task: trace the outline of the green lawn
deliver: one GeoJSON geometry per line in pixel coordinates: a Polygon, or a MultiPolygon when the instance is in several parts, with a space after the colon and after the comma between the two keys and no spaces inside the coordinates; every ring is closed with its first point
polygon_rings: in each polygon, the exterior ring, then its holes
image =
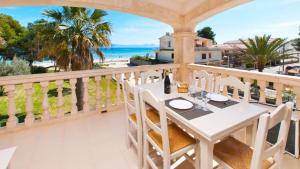
{"type": "MultiPolygon", "coordinates": [[[[22,85],[17,85],[15,92],[16,114],[19,120],[19,122],[23,122],[26,115],[26,98],[25,91],[22,85]]],[[[35,83],[33,86],[33,92],[32,96],[33,106],[33,112],[36,118],[39,118],[42,114],[43,110],[42,106],[43,98],[42,89],[39,83],[35,83]]],[[[50,82],[48,88],[48,93],[49,109],[51,116],[55,116],[57,112],[57,87],[55,82],[50,82]]],[[[0,96],[0,126],[4,126],[8,117],[7,115],[8,107],[8,101],[7,96],[0,96]]],[[[65,113],[70,112],[71,108],[71,91],[69,82],[65,81],[63,87],[64,105],[65,113]]],[[[89,98],[89,104],[90,110],[95,110],[96,101],[95,97],[96,91],[96,84],[94,79],[90,79],[88,87],[89,98]]],[[[100,80],[101,102],[101,104],[104,104],[106,100],[105,95],[107,87],[107,83],[105,79],[100,80]]],[[[114,103],[116,99],[116,81],[112,80],[110,85],[112,96],[112,102],[114,103]]]]}

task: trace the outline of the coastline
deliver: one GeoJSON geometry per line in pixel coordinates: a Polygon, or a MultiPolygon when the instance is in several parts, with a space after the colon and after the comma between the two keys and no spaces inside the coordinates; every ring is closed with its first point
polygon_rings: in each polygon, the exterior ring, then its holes
{"type": "MultiPolygon", "coordinates": [[[[94,59],[94,63],[108,64],[108,67],[128,67],[129,59],[131,58],[114,58],[112,59],[105,59],[105,61],[103,62],[100,61],[100,59],[94,59]]],[[[47,67],[51,67],[54,66],[54,61],[50,61],[50,60],[48,61],[37,61],[33,62],[33,66],[47,67]]]]}

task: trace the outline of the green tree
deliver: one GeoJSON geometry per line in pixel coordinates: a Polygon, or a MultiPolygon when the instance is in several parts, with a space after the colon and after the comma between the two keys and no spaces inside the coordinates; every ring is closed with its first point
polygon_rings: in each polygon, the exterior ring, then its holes
{"type": "MultiPolygon", "coordinates": [[[[63,59],[69,60],[70,64],[72,70],[83,70],[92,69],[93,65],[93,58],[92,53],[95,52],[102,60],[104,56],[99,47],[108,46],[111,44],[109,38],[112,30],[110,23],[104,21],[103,17],[107,15],[105,11],[97,9],[93,10],[84,8],[67,7],[63,7],[62,10],[46,10],[43,14],[53,19],[56,26],[57,33],[55,34],[55,38],[65,42],[69,48],[70,53],[68,57],[63,59]]],[[[80,111],[83,107],[82,99],[83,95],[83,85],[81,77],[80,79],[77,79],[76,90],[78,102],[77,106],[80,111]]]]}
{"type": "MultiPolygon", "coordinates": [[[[296,38],[298,39],[295,39],[293,45],[296,50],[296,51],[300,52],[300,38],[296,38]]],[[[300,31],[298,35],[300,36],[300,31]]]]}
{"type": "MultiPolygon", "coordinates": [[[[300,52],[300,38],[296,38],[298,39],[295,39],[293,45],[296,51],[300,52]]],[[[300,34],[300,33],[299,32],[299,34],[300,34]]]]}
{"type": "Polygon", "coordinates": [[[6,44],[6,42],[2,36],[2,31],[0,28],[0,49],[5,48],[6,44]]]}
{"type": "Polygon", "coordinates": [[[20,49],[19,44],[20,38],[21,40],[25,33],[25,28],[21,26],[19,22],[12,17],[8,15],[2,14],[0,14],[0,26],[1,36],[2,42],[5,42],[5,45],[0,48],[0,55],[2,55],[4,60],[13,58],[13,56],[17,54],[19,56],[22,51],[20,49]]]}
{"type": "Polygon", "coordinates": [[[246,46],[246,50],[242,50],[243,56],[243,62],[247,64],[253,64],[258,68],[259,72],[262,72],[266,64],[272,60],[278,58],[282,57],[282,55],[278,50],[285,44],[285,40],[280,38],[272,39],[271,40],[271,35],[264,35],[262,36],[255,36],[255,38],[250,38],[246,41],[241,39],[239,40],[246,46]]]}
{"type": "Polygon", "coordinates": [[[214,44],[215,42],[215,38],[216,34],[213,32],[211,27],[206,27],[202,28],[203,29],[197,31],[197,36],[200,37],[201,37],[213,40],[214,44]]]}

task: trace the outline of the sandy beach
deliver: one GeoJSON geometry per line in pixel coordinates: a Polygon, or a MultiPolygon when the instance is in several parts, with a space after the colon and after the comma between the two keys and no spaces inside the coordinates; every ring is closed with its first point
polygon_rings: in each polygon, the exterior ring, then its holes
{"type": "MultiPolygon", "coordinates": [[[[130,58],[124,58],[120,59],[121,58],[117,59],[107,59],[103,62],[102,63],[99,59],[95,59],[94,62],[95,63],[109,64],[108,65],[108,67],[116,68],[117,67],[128,67],[129,59],[130,58]]],[[[33,62],[34,67],[35,66],[48,67],[54,66],[54,62],[52,61],[44,61],[40,62],[37,61],[33,62]]]]}

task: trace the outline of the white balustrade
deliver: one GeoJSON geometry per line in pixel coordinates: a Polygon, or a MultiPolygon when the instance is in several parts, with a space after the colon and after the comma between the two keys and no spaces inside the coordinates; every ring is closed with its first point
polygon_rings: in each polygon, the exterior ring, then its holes
{"type": "Polygon", "coordinates": [[[76,85],[77,79],[70,79],[69,82],[70,82],[71,92],[71,115],[76,115],[78,112],[77,104],[76,89],[76,85]]]}
{"type": "Polygon", "coordinates": [[[15,85],[9,85],[5,87],[7,88],[6,89],[8,100],[8,116],[9,116],[6,124],[7,128],[11,128],[16,126],[17,122],[17,119],[15,115],[16,111],[15,98],[15,85]]]}
{"type": "MultiPolygon", "coordinates": [[[[89,112],[96,112],[109,111],[122,105],[122,97],[121,86],[122,78],[130,79],[133,75],[133,80],[139,81],[140,77],[140,72],[143,72],[151,70],[162,71],[166,70],[171,71],[175,74],[180,65],[173,64],[164,64],[162,65],[140,66],[124,68],[113,68],[97,70],[92,70],[68,72],[64,72],[44,74],[27,75],[3,77],[0,78],[0,86],[5,86],[8,100],[8,113],[9,117],[6,124],[7,127],[3,129],[12,129],[16,127],[21,127],[24,125],[18,125],[18,120],[16,116],[16,105],[15,100],[17,96],[15,95],[16,91],[16,85],[23,85],[24,89],[26,118],[25,119],[25,125],[28,126],[51,123],[56,120],[59,120],[70,116],[65,116],[65,108],[67,101],[64,97],[64,81],[68,81],[70,85],[70,97],[65,97],[70,99],[70,105],[71,117],[79,115],[89,115],[89,112]],[[32,93],[35,93],[33,85],[39,83],[41,87],[42,103],[42,111],[41,119],[37,120],[33,112],[35,103],[33,97],[37,97],[32,93]],[[53,114],[50,114],[50,104],[48,95],[50,83],[52,87],[53,82],[57,87],[57,105],[56,103],[57,108],[56,117],[54,113],[53,116],[56,118],[51,118],[53,114]],[[95,95],[96,111],[89,110],[89,79],[95,79],[95,95]],[[76,92],[76,86],[78,78],[82,78],[82,82],[84,87],[82,99],[83,103],[83,110],[78,110],[77,101],[78,103],[76,92]],[[113,104],[112,102],[112,95],[117,95],[113,104]],[[116,80],[116,88],[111,85],[115,85],[112,80],[116,80]],[[105,100],[105,106],[104,108],[101,102],[103,100],[105,100]],[[102,84],[104,79],[106,86],[103,88],[102,84]],[[102,98],[102,93],[104,92],[105,98],[102,98]],[[101,90],[106,89],[105,91],[101,90]]],[[[0,132],[3,132],[0,127],[0,132]]]]}
{"type": "Polygon", "coordinates": [[[63,87],[64,81],[62,80],[58,80],[56,81],[57,89],[58,96],[57,107],[57,117],[60,118],[64,116],[64,104],[63,91],[63,87]]]}
{"type": "Polygon", "coordinates": [[[43,102],[42,104],[43,108],[43,112],[42,119],[45,120],[49,120],[50,118],[49,108],[48,97],[48,86],[49,82],[47,81],[43,82],[40,83],[42,88],[43,98],[43,102]]]}
{"type": "Polygon", "coordinates": [[[23,85],[25,90],[26,96],[26,114],[25,125],[29,126],[30,125],[33,123],[35,118],[33,113],[33,109],[32,94],[33,89],[32,91],[33,86],[32,83],[26,83],[24,84],[23,85]]]}

